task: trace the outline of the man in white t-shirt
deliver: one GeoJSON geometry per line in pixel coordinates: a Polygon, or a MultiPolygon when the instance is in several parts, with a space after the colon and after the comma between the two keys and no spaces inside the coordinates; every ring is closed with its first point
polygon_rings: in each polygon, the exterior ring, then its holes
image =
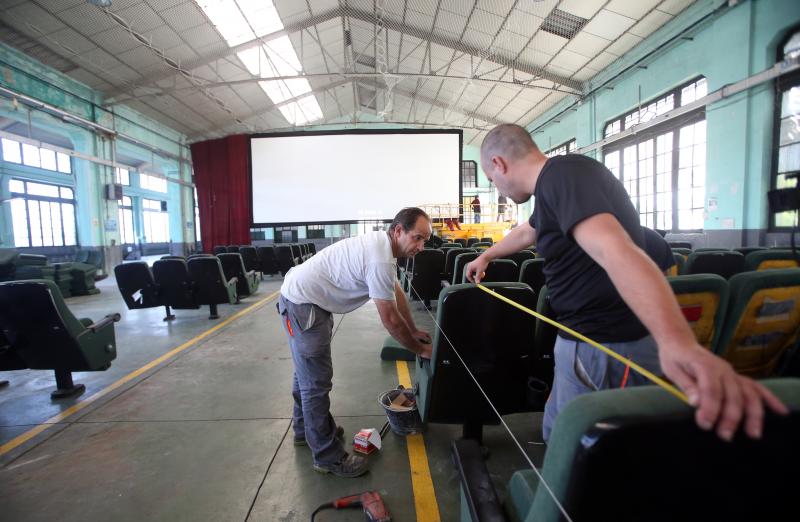
{"type": "Polygon", "coordinates": [[[293,268],[287,273],[282,286],[278,309],[291,348],[294,364],[293,392],[294,402],[293,424],[295,445],[309,445],[313,455],[313,468],[322,473],[332,473],[344,477],[355,477],[367,472],[367,461],[363,457],[347,454],[342,444],[343,430],[336,425],[330,412],[329,392],[332,388],[331,342],[334,313],[343,314],[354,310],[373,298],[383,325],[393,337],[414,353],[429,358],[431,354],[430,334],[416,328],[405,295],[396,279],[396,257],[412,257],[424,248],[424,243],[432,234],[430,219],[419,207],[404,208],[397,214],[386,232],[374,232],[343,240],[323,249],[307,261],[293,268]]]}

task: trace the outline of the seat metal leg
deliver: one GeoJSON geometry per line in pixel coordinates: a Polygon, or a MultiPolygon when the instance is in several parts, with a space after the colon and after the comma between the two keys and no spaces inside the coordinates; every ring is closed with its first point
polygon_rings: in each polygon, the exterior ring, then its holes
{"type": "Polygon", "coordinates": [[[165,316],[162,321],[170,321],[175,319],[176,317],[175,315],[171,313],[170,306],[166,305],[168,306],[165,306],[165,316]]]}
{"type": "Polygon", "coordinates": [[[217,304],[210,304],[209,307],[209,313],[210,311],[209,319],[211,320],[220,318],[219,317],[217,308],[217,304]]]}
{"type": "Polygon", "coordinates": [[[59,399],[66,398],[81,394],[85,391],[85,386],[81,384],[74,385],[71,372],[67,370],[56,369],[55,373],[57,389],[51,393],[51,399],[59,399]]]}

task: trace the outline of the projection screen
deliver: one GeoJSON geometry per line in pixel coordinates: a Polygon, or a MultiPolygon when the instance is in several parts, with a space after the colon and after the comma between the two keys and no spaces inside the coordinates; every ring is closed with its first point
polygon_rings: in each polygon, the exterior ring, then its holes
{"type": "Polygon", "coordinates": [[[391,220],[400,208],[425,204],[459,203],[461,194],[460,170],[462,130],[406,130],[400,131],[360,131],[314,132],[252,136],[250,140],[251,166],[252,221],[254,227],[324,223],[343,223],[370,220],[391,220]]]}

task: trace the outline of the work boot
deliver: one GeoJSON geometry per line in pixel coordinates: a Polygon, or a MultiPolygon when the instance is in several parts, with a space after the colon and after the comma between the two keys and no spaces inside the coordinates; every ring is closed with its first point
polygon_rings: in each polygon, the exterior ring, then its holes
{"type": "MultiPolygon", "coordinates": [[[[306,446],[307,442],[304,434],[301,436],[295,436],[293,442],[294,446],[306,446]]],[[[342,443],[344,440],[344,430],[341,426],[337,426],[336,432],[336,436],[342,443]]]]}
{"type": "Polygon", "coordinates": [[[359,456],[346,454],[338,463],[332,464],[314,464],[312,468],[316,471],[324,474],[331,473],[340,477],[349,478],[357,477],[367,472],[368,468],[368,462],[366,458],[359,456]]]}

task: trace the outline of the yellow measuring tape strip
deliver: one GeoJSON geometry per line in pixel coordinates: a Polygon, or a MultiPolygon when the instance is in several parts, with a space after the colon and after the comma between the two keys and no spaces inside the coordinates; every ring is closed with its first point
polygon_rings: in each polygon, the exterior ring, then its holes
{"type": "Polygon", "coordinates": [[[491,295],[517,308],[566,332],[578,339],[600,350],[611,357],[630,367],[687,404],[689,404],[687,396],[673,385],[662,379],[651,372],[631,361],[624,358],[612,350],[573,330],[547,317],[517,303],[514,301],[478,283],[477,287],[491,295]]]}

